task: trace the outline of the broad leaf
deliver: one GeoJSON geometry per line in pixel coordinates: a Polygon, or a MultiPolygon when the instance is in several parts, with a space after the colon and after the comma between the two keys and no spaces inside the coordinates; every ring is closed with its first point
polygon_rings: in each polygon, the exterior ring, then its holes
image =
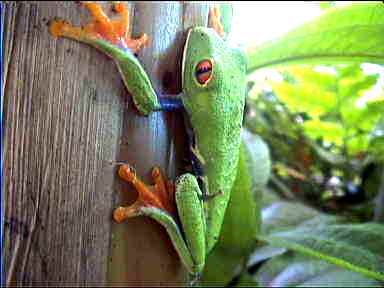
{"type": "Polygon", "coordinates": [[[329,110],[336,105],[336,98],[334,93],[328,91],[320,90],[317,82],[307,82],[303,85],[294,85],[284,82],[280,84],[274,83],[272,88],[282,101],[294,112],[306,111],[307,112],[314,116],[319,116],[323,114],[329,110]]]}
{"type": "MultiPolygon", "coordinates": [[[[269,149],[267,145],[260,136],[252,133],[245,129],[243,129],[242,136],[244,142],[249,156],[247,163],[250,173],[252,181],[252,187],[256,194],[257,192],[254,190],[259,190],[264,188],[268,181],[271,171],[271,162],[269,149]]],[[[256,195],[257,202],[262,195],[256,195]]]]}
{"type": "MultiPolygon", "coordinates": [[[[328,225],[337,223],[341,223],[344,219],[340,217],[337,217],[324,214],[314,209],[299,203],[296,203],[279,200],[274,200],[274,203],[263,206],[262,213],[262,234],[268,234],[280,231],[291,230],[301,225],[305,225],[306,227],[324,225],[328,225]]],[[[248,260],[247,266],[250,267],[260,262],[284,253],[287,248],[268,245],[264,245],[258,247],[253,251],[248,260]]],[[[271,192],[267,193],[264,190],[263,198],[271,194],[271,192]]]]}
{"type": "Polygon", "coordinates": [[[330,225],[330,224],[339,223],[344,220],[340,217],[337,217],[324,214],[312,208],[302,205],[304,204],[280,201],[262,209],[262,234],[269,235],[280,231],[291,230],[301,225],[306,227],[330,225]]]}
{"type": "Polygon", "coordinates": [[[384,136],[378,136],[380,137],[375,137],[371,140],[369,148],[369,151],[376,157],[378,161],[384,162],[384,136]]]}
{"type": "MultiPolygon", "coordinates": [[[[311,258],[295,253],[290,252],[274,258],[261,267],[257,274],[253,277],[253,281],[256,281],[264,287],[310,287],[317,286],[340,287],[351,286],[356,287],[377,286],[381,285],[378,281],[365,277],[359,273],[344,269],[328,263],[324,261],[311,258]]],[[[247,281],[252,281],[248,277],[247,281]]]]}
{"type": "Polygon", "coordinates": [[[266,66],[288,63],[304,63],[347,62],[361,62],[384,63],[384,4],[375,2],[377,3],[361,3],[339,8],[330,8],[319,18],[300,27],[280,38],[257,47],[249,48],[247,52],[249,59],[248,73],[266,66]]]}
{"type": "Polygon", "coordinates": [[[322,66],[315,67],[322,69],[317,70],[310,66],[292,66],[281,69],[285,75],[286,81],[281,82],[270,81],[271,87],[279,99],[283,101],[290,112],[303,114],[301,127],[306,135],[315,141],[322,140],[333,145],[336,150],[345,151],[349,157],[367,150],[369,145],[369,133],[379,120],[384,111],[383,102],[377,99],[378,93],[368,103],[362,96],[377,83],[378,74],[366,75],[359,64],[352,65],[322,66]]]}
{"type": "Polygon", "coordinates": [[[270,245],[263,245],[255,250],[250,256],[248,260],[247,267],[251,267],[263,261],[282,254],[286,252],[288,250],[285,248],[277,247],[270,245]]]}
{"type": "Polygon", "coordinates": [[[384,225],[369,223],[364,224],[339,224],[314,226],[306,227],[304,224],[293,230],[274,232],[258,238],[263,240],[274,246],[282,247],[303,253],[310,256],[316,257],[350,270],[361,273],[368,277],[384,281],[384,225]]]}

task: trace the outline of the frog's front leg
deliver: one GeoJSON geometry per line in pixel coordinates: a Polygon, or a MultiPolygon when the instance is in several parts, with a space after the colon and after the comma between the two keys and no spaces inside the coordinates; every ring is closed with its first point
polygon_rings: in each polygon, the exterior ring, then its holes
{"type": "Polygon", "coordinates": [[[148,186],[139,179],[133,169],[127,165],[122,165],[119,169],[119,176],[124,180],[132,184],[138,192],[138,198],[135,203],[127,207],[120,207],[115,210],[113,216],[116,222],[121,222],[131,217],[143,215],[150,217],[162,225],[166,230],[180,258],[185,266],[191,274],[196,275],[200,273],[204,266],[206,253],[205,244],[205,220],[202,202],[202,194],[196,179],[192,174],[185,174],[178,178],[175,184],[165,179],[159,169],[156,166],[152,171],[152,177],[155,184],[152,186],[148,186]]]}
{"type": "Polygon", "coordinates": [[[135,106],[143,115],[147,115],[153,111],[161,110],[161,104],[158,98],[149,78],[137,59],[134,54],[144,47],[149,42],[148,38],[144,33],[141,37],[134,39],[129,36],[129,12],[124,3],[119,3],[114,5],[114,9],[121,17],[117,20],[111,20],[103,11],[100,4],[91,2],[83,2],[83,4],[90,12],[92,19],[89,23],[82,27],[76,27],[64,20],[58,19],[51,21],[49,27],[51,34],[56,37],[64,37],[88,44],[98,49],[112,58],[115,62],[123,79],[125,86],[132,96],[135,106]]]}

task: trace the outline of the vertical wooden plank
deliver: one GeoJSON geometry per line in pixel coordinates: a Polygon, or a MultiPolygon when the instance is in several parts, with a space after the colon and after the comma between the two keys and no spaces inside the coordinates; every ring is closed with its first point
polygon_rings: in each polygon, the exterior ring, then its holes
{"type": "Polygon", "coordinates": [[[208,24],[208,14],[210,6],[213,3],[191,3],[185,2],[184,5],[183,26],[185,30],[186,30],[194,26],[207,26],[208,24]]]}
{"type": "Polygon", "coordinates": [[[1,88],[0,101],[0,126],[1,124],[0,133],[1,142],[0,159],[0,180],[1,178],[0,187],[0,194],[1,192],[0,199],[0,237],[1,248],[0,263],[0,285],[5,287],[6,282],[5,278],[4,253],[3,254],[4,244],[3,240],[4,238],[4,182],[3,165],[4,161],[3,138],[3,107],[4,91],[3,87],[4,79],[4,63],[3,65],[4,57],[3,40],[5,19],[4,14],[4,5],[2,1],[0,4],[0,51],[1,79],[1,83],[0,90],[1,88]]]}
{"type": "Polygon", "coordinates": [[[11,46],[5,90],[5,129],[6,153],[5,157],[6,217],[7,267],[11,268],[12,259],[15,259],[13,273],[8,274],[19,284],[55,284],[59,285],[101,283],[105,282],[109,247],[114,171],[110,162],[115,159],[122,118],[122,84],[116,69],[108,59],[95,50],[82,44],[62,39],[56,40],[47,32],[47,20],[57,16],[79,23],[80,11],[76,3],[23,2],[7,6],[7,13],[14,22],[13,31],[6,34],[13,37],[5,40],[11,46]]]}
{"type": "MultiPolygon", "coordinates": [[[[146,181],[150,181],[150,168],[157,164],[172,178],[181,173],[185,134],[181,114],[154,113],[147,118],[137,114],[112,61],[92,47],[66,39],[55,39],[48,33],[47,21],[57,16],[68,20],[75,24],[84,24],[88,13],[75,3],[61,2],[6,2],[5,65],[6,74],[4,107],[5,133],[5,233],[6,269],[14,285],[72,285],[128,284],[144,286],[180,284],[185,279],[186,273],[163,228],[149,218],[139,217],[118,225],[112,222],[112,210],[122,202],[132,203],[136,196],[131,188],[116,177],[115,161],[127,160],[146,181]]],[[[138,54],[157,91],[169,93],[180,91],[180,69],[186,12],[184,5],[178,2],[156,3],[133,3],[134,33],[145,32],[152,38],[150,46],[138,54]]],[[[193,9],[197,14],[204,10],[193,9]]],[[[195,19],[188,11],[188,17],[195,19]]]]}

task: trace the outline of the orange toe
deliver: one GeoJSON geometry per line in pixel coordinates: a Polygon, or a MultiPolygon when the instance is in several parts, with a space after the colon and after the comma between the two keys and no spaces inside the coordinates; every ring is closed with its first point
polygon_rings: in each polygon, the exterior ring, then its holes
{"type": "Polygon", "coordinates": [[[92,18],[91,21],[82,27],[72,26],[69,22],[62,20],[55,20],[50,22],[50,31],[53,36],[58,37],[68,37],[83,42],[87,42],[94,41],[95,38],[104,40],[107,42],[120,47],[131,49],[133,53],[137,53],[141,49],[148,44],[149,40],[148,36],[144,34],[138,38],[132,38],[129,34],[130,29],[129,16],[129,11],[123,3],[114,4],[114,10],[119,14],[120,18],[112,21],[103,10],[101,4],[89,1],[85,1],[81,3],[90,13],[92,18]]]}
{"type": "Polygon", "coordinates": [[[166,179],[162,174],[159,168],[155,167],[152,171],[152,176],[155,184],[151,186],[147,185],[138,178],[134,169],[128,165],[124,164],[119,167],[118,173],[121,178],[133,185],[138,192],[138,198],[133,205],[126,207],[120,207],[115,210],[113,216],[114,220],[119,223],[130,217],[137,216],[140,212],[140,207],[155,207],[168,212],[171,216],[176,216],[176,207],[174,201],[174,187],[169,180],[166,179]]]}

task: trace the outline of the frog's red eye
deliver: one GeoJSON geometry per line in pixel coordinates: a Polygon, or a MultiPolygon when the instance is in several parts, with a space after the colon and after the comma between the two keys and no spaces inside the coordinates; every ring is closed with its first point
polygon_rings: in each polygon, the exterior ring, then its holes
{"type": "Polygon", "coordinates": [[[204,85],[208,83],[212,76],[212,62],[209,60],[203,60],[197,64],[195,74],[197,80],[199,84],[204,85]]]}

